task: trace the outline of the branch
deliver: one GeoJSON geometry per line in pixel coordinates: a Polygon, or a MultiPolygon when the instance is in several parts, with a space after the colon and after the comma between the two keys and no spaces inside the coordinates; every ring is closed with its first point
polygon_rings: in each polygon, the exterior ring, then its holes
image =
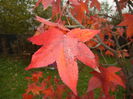
{"type": "Polygon", "coordinates": [[[122,12],[120,8],[120,6],[118,0],[114,0],[116,4],[118,12],[119,12],[120,19],[122,19],[122,12]]]}
{"type": "Polygon", "coordinates": [[[101,64],[104,66],[115,66],[119,63],[117,62],[116,62],[112,64],[101,64]]]}
{"type": "Polygon", "coordinates": [[[132,15],[133,13],[133,11],[131,7],[130,8],[130,4],[128,4],[129,11],[130,11],[132,15]]]}
{"type": "Polygon", "coordinates": [[[132,1],[129,0],[128,3],[129,4],[133,7],[133,5],[132,1]]]}
{"type": "Polygon", "coordinates": [[[96,46],[92,47],[89,48],[93,49],[98,47],[102,44],[100,43],[98,43],[96,46]]]}
{"type": "Polygon", "coordinates": [[[111,16],[110,16],[106,14],[97,14],[100,16],[107,17],[105,18],[110,18],[116,20],[118,20],[118,18],[111,16]]]}
{"type": "Polygon", "coordinates": [[[79,25],[65,25],[65,27],[70,28],[77,28],[81,26],[79,25]]]}
{"type": "Polygon", "coordinates": [[[85,27],[81,24],[80,23],[77,19],[75,19],[71,13],[70,13],[68,8],[66,9],[68,16],[69,17],[78,25],[82,28],[85,29],[85,27]]]}
{"type": "Polygon", "coordinates": [[[116,45],[117,49],[116,47],[117,51],[118,49],[122,49],[120,47],[119,41],[118,43],[118,39],[115,33],[113,32],[110,33],[113,35],[113,36],[116,43],[116,45]]]}
{"type": "Polygon", "coordinates": [[[101,38],[98,36],[100,35],[96,35],[96,39],[97,38],[100,43],[101,41],[101,45],[102,45],[107,49],[114,53],[114,55],[117,55],[117,52],[113,49],[109,47],[109,46],[102,42],[101,38]]]}
{"type": "Polygon", "coordinates": [[[100,50],[100,53],[103,58],[103,60],[104,60],[107,65],[108,63],[108,62],[103,53],[104,52],[100,50]]]}
{"type": "MultiPolygon", "coordinates": [[[[104,43],[103,42],[99,36],[100,35],[96,35],[96,38],[99,40],[94,42],[101,43],[101,45],[102,45],[107,49],[114,53],[114,55],[117,55],[117,52],[113,49],[109,47],[109,46],[104,43]]],[[[85,25],[84,27],[82,24],[80,24],[78,20],[74,18],[72,14],[70,13],[68,8],[66,9],[68,16],[69,17],[78,25],[82,28],[85,29],[85,25]]]]}
{"type": "Polygon", "coordinates": [[[120,45],[120,49],[121,49],[126,46],[131,44],[133,42],[131,41],[127,43],[121,46],[120,45]]]}

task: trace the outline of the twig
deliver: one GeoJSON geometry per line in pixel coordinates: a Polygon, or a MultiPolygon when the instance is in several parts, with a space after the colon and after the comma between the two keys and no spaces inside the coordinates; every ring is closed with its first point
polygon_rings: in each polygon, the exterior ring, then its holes
{"type": "Polygon", "coordinates": [[[133,77],[133,76],[132,74],[129,78],[128,76],[128,80],[131,80],[133,77]]]}
{"type": "Polygon", "coordinates": [[[96,46],[92,47],[89,48],[93,49],[98,47],[102,44],[100,43],[98,43],[96,46]]]}
{"type": "Polygon", "coordinates": [[[106,14],[98,14],[99,16],[103,16],[109,18],[116,20],[118,20],[118,18],[111,16],[110,16],[106,14]]]}
{"type": "Polygon", "coordinates": [[[100,49],[100,52],[106,64],[108,64],[108,63],[105,57],[104,56],[102,51],[100,49]]]}
{"type": "Polygon", "coordinates": [[[65,27],[70,28],[77,28],[81,26],[77,25],[65,25],[65,27]]]}
{"type": "Polygon", "coordinates": [[[104,66],[114,66],[118,64],[118,62],[116,62],[112,64],[101,64],[104,66]]]}
{"type": "Polygon", "coordinates": [[[117,37],[114,32],[111,32],[111,33],[113,36],[116,43],[117,50],[121,49],[120,46],[119,42],[118,41],[117,37]]]}
{"type": "Polygon", "coordinates": [[[121,46],[120,45],[120,49],[121,49],[126,46],[132,43],[132,41],[129,42],[121,46]]]}
{"type": "Polygon", "coordinates": [[[80,23],[77,19],[76,20],[70,12],[69,13],[69,8],[66,9],[68,16],[69,17],[78,25],[82,28],[85,29],[85,27],[81,24],[80,23]]]}
{"type": "Polygon", "coordinates": [[[116,51],[113,49],[109,47],[109,46],[102,42],[101,37],[100,39],[99,35],[96,35],[96,39],[97,38],[100,43],[101,41],[101,45],[102,45],[107,49],[114,53],[114,55],[117,55],[117,51],[116,51]]]}

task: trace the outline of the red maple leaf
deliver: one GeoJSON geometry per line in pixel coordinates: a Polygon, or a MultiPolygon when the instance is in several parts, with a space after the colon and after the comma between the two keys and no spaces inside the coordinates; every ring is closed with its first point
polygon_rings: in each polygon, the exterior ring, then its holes
{"type": "Polygon", "coordinates": [[[133,19],[133,15],[129,14],[123,14],[124,20],[118,25],[121,26],[127,26],[127,37],[131,38],[132,36],[133,38],[133,31],[132,26],[133,28],[133,22],[131,20],[133,19]]]}
{"type": "Polygon", "coordinates": [[[92,29],[93,32],[90,31],[92,30],[87,29],[83,29],[71,30],[74,32],[71,32],[71,31],[66,34],[63,33],[60,29],[56,28],[51,28],[45,32],[40,34],[41,35],[34,36],[29,39],[32,43],[34,43],[38,45],[43,45],[37,52],[36,51],[32,57],[31,64],[25,69],[28,70],[32,68],[46,67],[47,66],[50,64],[54,63],[56,61],[59,74],[63,82],[76,94],[77,94],[76,88],[77,84],[78,76],[78,72],[77,59],[81,61],[85,64],[98,71],[97,62],[96,62],[94,54],[91,51],[84,43],[80,42],[81,41],[85,42],[85,41],[89,40],[94,36],[93,33],[94,32],[95,35],[100,31],[96,30],[95,29],[95,33],[92,29]],[[76,37],[73,35],[77,34],[78,36],[76,37]],[[79,30],[79,34],[78,32],[79,30]],[[82,31],[84,32],[81,32],[82,31]],[[85,37],[82,37],[83,36],[85,37]]]}
{"type": "Polygon", "coordinates": [[[109,95],[109,91],[112,90],[114,90],[117,84],[118,85],[119,85],[125,88],[125,86],[122,80],[119,76],[114,73],[117,72],[121,70],[122,69],[117,67],[111,66],[107,68],[101,67],[99,67],[99,68],[101,72],[102,73],[99,73],[95,71],[91,72],[94,76],[89,80],[88,92],[94,90],[96,88],[102,88],[104,93],[108,96],[109,95]]]}

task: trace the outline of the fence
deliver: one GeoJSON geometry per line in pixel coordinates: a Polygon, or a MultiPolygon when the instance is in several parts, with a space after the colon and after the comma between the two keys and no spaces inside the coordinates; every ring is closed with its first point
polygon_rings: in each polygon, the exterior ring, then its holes
{"type": "Polygon", "coordinates": [[[0,34],[0,55],[6,55],[4,56],[11,55],[17,55],[15,56],[22,55],[30,55],[35,52],[38,48],[38,46],[36,46],[31,43],[26,39],[32,35],[24,35],[10,34],[0,34]]]}

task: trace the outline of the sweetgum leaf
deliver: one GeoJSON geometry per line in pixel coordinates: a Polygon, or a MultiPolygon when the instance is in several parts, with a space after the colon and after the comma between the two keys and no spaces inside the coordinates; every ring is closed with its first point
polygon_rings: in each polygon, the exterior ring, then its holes
{"type": "Polygon", "coordinates": [[[68,85],[68,86],[74,93],[75,94],[77,95],[77,90],[76,89],[78,77],[78,70],[77,63],[74,59],[73,54],[72,57],[67,55],[66,53],[68,52],[65,53],[65,51],[62,47],[62,49],[60,49],[60,51],[59,55],[57,59],[57,65],[58,71],[63,82],[67,85],[68,85]]]}
{"type": "Polygon", "coordinates": [[[40,22],[45,24],[46,25],[54,27],[57,27],[63,30],[68,31],[70,30],[66,28],[65,29],[64,25],[57,23],[51,22],[45,19],[38,16],[36,16],[36,20],[40,22]]]}
{"type": "MultiPolygon", "coordinates": [[[[73,9],[72,7],[71,12],[76,19],[82,24],[82,22],[86,20],[87,18],[86,14],[89,12],[87,4],[89,3],[85,2],[84,2],[81,0],[79,1],[77,2],[79,3],[73,2],[72,1],[73,9]]],[[[77,1],[75,0],[70,0],[73,1],[77,1]]]]}
{"type": "Polygon", "coordinates": [[[32,37],[31,37],[27,39],[33,43],[33,44],[40,45],[45,45],[46,46],[50,44],[54,43],[54,41],[56,41],[62,37],[63,35],[62,31],[58,30],[60,29],[53,28],[49,28],[51,29],[47,30],[39,35],[36,35],[32,37]]]}
{"type": "MultiPolygon", "coordinates": [[[[39,35],[31,37],[29,40],[38,45],[42,45],[42,46],[32,57],[31,64],[25,69],[28,70],[34,68],[45,67],[55,62],[57,63],[57,68],[60,76],[63,82],[73,91],[76,96],[77,94],[77,90],[76,90],[78,78],[78,72],[77,59],[89,66],[95,70],[99,71],[97,65],[94,54],[91,51],[85,44],[82,43],[85,41],[89,40],[94,36],[90,36],[98,33],[98,31],[93,33],[86,36],[85,34],[88,33],[88,29],[83,29],[79,32],[85,31],[82,33],[82,37],[85,36],[85,39],[82,40],[79,35],[77,38],[73,37],[71,33],[75,33],[73,32],[69,32],[66,34],[62,33],[64,32],[57,28],[50,28],[50,29],[43,33],[39,35]],[[82,41],[84,41],[83,42],[79,42],[82,41]]],[[[80,32],[79,34],[81,34],[80,32]]]]}
{"type": "Polygon", "coordinates": [[[89,84],[87,92],[88,91],[89,92],[97,88],[101,87],[102,83],[101,85],[100,79],[96,78],[98,77],[93,76],[89,81],[88,86],[89,84]]]}
{"type": "Polygon", "coordinates": [[[89,80],[88,87],[88,91],[91,91],[95,89],[96,88],[102,87],[100,88],[102,88],[104,93],[106,94],[104,95],[109,95],[109,91],[112,89],[116,88],[117,85],[119,85],[125,88],[125,85],[121,78],[116,74],[114,73],[119,71],[122,69],[117,67],[111,66],[107,68],[101,67],[99,68],[101,72],[102,73],[99,73],[95,71],[91,72],[94,76],[89,80]]]}
{"type": "MultiPolygon", "coordinates": [[[[91,50],[83,43],[79,43],[78,46],[78,50],[77,59],[79,60],[88,66],[89,66],[94,69],[96,69],[98,65],[96,61],[95,56],[91,50]],[[81,55],[81,53],[82,53],[82,54],[81,55]]],[[[98,70],[98,72],[99,72],[99,71],[98,70]]]]}
{"type": "Polygon", "coordinates": [[[124,20],[118,25],[121,26],[127,26],[127,37],[131,38],[132,36],[133,38],[133,31],[132,26],[133,28],[133,22],[131,20],[133,19],[133,15],[129,14],[123,14],[124,20]]]}
{"type": "Polygon", "coordinates": [[[74,29],[67,33],[69,34],[66,35],[73,37],[71,38],[76,38],[80,41],[84,42],[88,41],[94,37],[94,36],[100,32],[99,30],[95,30],[85,29],[76,28],[74,29]]]}

